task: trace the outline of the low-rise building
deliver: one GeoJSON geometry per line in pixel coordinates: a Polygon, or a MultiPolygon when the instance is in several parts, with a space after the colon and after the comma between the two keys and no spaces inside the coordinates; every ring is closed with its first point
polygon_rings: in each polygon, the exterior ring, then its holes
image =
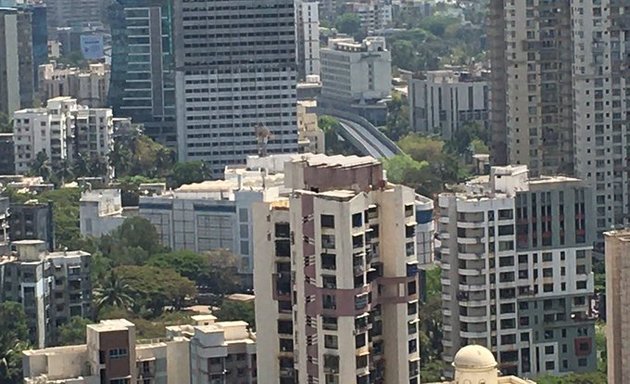
{"type": "Polygon", "coordinates": [[[277,197],[284,179],[283,173],[268,173],[270,168],[264,168],[253,164],[253,159],[249,159],[247,166],[226,168],[224,180],[205,181],[200,183],[184,185],[177,189],[154,196],[140,196],[139,207],[139,216],[148,219],[156,228],[163,245],[175,250],[185,249],[200,252],[216,249],[228,249],[237,256],[239,273],[244,275],[246,285],[251,285],[251,276],[253,269],[253,254],[254,244],[251,233],[252,222],[251,203],[258,201],[268,201],[277,197]]]}
{"type": "Polygon", "coordinates": [[[475,72],[451,70],[441,70],[437,71],[429,71],[411,79],[408,85],[408,92],[410,120],[411,129],[416,132],[429,135],[438,135],[449,141],[453,136],[463,125],[475,123],[484,128],[488,129],[489,92],[488,73],[484,71],[475,72]]]}
{"type": "Polygon", "coordinates": [[[90,276],[91,256],[88,252],[78,251],[46,252],[46,242],[39,240],[23,240],[11,243],[16,250],[12,255],[0,257],[0,280],[3,284],[0,290],[0,302],[12,301],[21,303],[26,314],[30,340],[33,345],[43,348],[56,342],[58,328],[75,316],[88,317],[92,315],[92,285],[90,276]]]}
{"type": "Polygon", "coordinates": [[[49,99],[61,96],[69,96],[76,99],[78,104],[84,105],[94,108],[100,108],[106,106],[110,77],[110,70],[105,64],[99,63],[89,65],[88,69],[70,68],[56,68],[54,64],[48,64],[40,65],[38,69],[39,73],[39,97],[44,102],[49,99]]]}
{"type": "Polygon", "coordinates": [[[123,214],[123,210],[120,190],[116,189],[101,189],[97,190],[88,190],[83,192],[80,199],[80,228],[81,234],[85,236],[98,237],[108,234],[115,230],[123,223],[126,218],[123,214]]]}
{"type": "Polygon", "coordinates": [[[87,326],[86,344],[24,351],[23,356],[24,384],[49,384],[70,383],[74,384],[123,383],[161,384],[210,383],[256,383],[256,337],[249,331],[247,323],[242,321],[218,322],[213,315],[193,316],[194,325],[170,326],[166,329],[167,338],[157,340],[137,340],[134,324],[124,319],[106,320],[87,326]]]}

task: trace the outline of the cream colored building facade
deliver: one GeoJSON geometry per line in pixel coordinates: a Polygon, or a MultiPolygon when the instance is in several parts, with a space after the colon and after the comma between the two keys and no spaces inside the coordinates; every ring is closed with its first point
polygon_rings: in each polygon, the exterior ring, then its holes
{"type": "Polygon", "coordinates": [[[285,186],[292,191],[287,198],[253,205],[255,251],[254,283],[259,344],[258,363],[259,383],[365,383],[382,381],[388,383],[419,383],[418,311],[419,285],[419,260],[425,250],[417,251],[419,231],[433,228],[417,222],[418,208],[431,209],[409,188],[388,183],[384,177],[381,163],[371,157],[307,155],[293,159],[285,165],[285,186]]]}
{"type": "Polygon", "coordinates": [[[627,282],[630,281],[630,229],[606,232],[605,239],[606,300],[607,318],[606,330],[608,375],[608,384],[624,384],[630,381],[630,347],[628,343],[630,336],[630,287],[627,282]]]}
{"type": "Polygon", "coordinates": [[[490,351],[482,346],[474,345],[469,345],[459,350],[454,359],[453,366],[455,373],[454,381],[435,383],[432,384],[536,384],[532,381],[514,376],[499,376],[499,372],[497,369],[497,363],[494,357],[490,351]]]}
{"type": "Polygon", "coordinates": [[[125,319],[103,321],[87,326],[87,344],[23,351],[24,384],[99,384],[103,383],[146,384],[218,384],[237,383],[251,384],[256,383],[256,338],[245,321],[217,322],[213,315],[192,316],[195,325],[170,326],[166,328],[166,338],[158,340],[136,340],[135,325],[125,319]]]}
{"type": "Polygon", "coordinates": [[[90,64],[88,69],[84,70],[77,68],[55,68],[54,64],[44,64],[39,66],[39,96],[41,100],[45,101],[52,98],[62,96],[69,96],[75,98],[79,104],[88,106],[94,108],[104,107],[106,105],[110,79],[110,70],[105,64],[100,63],[96,64],[90,64]]]}

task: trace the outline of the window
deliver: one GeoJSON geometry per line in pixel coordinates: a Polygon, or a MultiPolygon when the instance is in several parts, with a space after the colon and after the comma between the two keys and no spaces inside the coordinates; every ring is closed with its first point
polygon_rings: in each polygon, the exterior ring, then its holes
{"type": "Polygon", "coordinates": [[[322,214],[321,217],[321,227],[324,228],[335,228],[335,224],[334,217],[335,216],[331,215],[322,214]]]}
{"type": "Polygon", "coordinates": [[[576,284],[576,289],[586,289],[587,287],[587,281],[577,281],[576,284]]]}
{"type": "Polygon", "coordinates": [[[352,226],[356,228],[357,227],[361,227],[363,224],[363,214],[361,213],[357,213],[352,215],[352,226]]]}
{"type": "Polygon", "coordinates": [[[417,340],[415,339],[411,340],[409,340],[408,345],[408,353],[415,353],[417,350],[417,340]]]}
{"type": "Polygon", "coordinates": [[[552,260],[552,253],[548,252],[544,252],[542,255],[543,262],[551,262],[552,260]]]}
{"type": "Polygon", "coordinates": [[[109,357],[112,358],[121,358],[127,356],[127,349],[123,348],[115,348],[109,350],[109,357]]]}
{"type": "Polygon", "coordinates": [[[327,295],[323,295],[323,308],[326,309],[336,309],[336,297],[333,295],[329,295],[325,294],[327,295]]]}
{"type": "Polygon", "coordinates": [[[324,289],[325,288],[332,289],[336,289],[336,276],[332,275],[322,275],[322,280],[324,289]]]}
{"type": "Polygon", "coordinates": [[[333,235],[322,235],[321,238],[322,242],[321,246],[325,249],[334,249],[335,247],[335,236],[333,235]]]}
{"type": "Polygon", "coordinates": [[[355,336],[355,345],[357,349],[360,348],[364,347],[366,344],[366,333],[361,333],[355,336]]]}
{"type": "Polygon", "coordinates": [[[325,348],[332,349],[338,349],[338,340],[337,336],[333,335],[324,335],[324,344],[325,348]]]}
{"type": "Polygon", "coordinates": [[[332,270],[336,270],[336,254],[322,253],[321,255],[321,259],[322,269],[332,270]]]}
{"type": "Polygon", "coordinates": [[[555,365],[554,361],[549,361],[545,362],[545,369],[548,370],[553,370],[555,369],[555,365]]]}
{"type": "Polygon", "coordinates": [[[545,346],[545,354],[548,355],[553,355],[554,353],[554,346],[552,345],[548,345],[550,346],[545,346]]]}

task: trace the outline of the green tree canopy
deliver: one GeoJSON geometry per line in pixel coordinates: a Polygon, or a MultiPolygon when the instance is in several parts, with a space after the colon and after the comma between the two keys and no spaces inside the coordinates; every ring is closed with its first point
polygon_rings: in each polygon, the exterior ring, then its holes
{"type": "Polygon", "coordinates": [[[57,344],[60,346],[86,344],[86,326],[92,323],[89,319],[78,317],[72,317],[69,321],[58,328],[58,337],[57,344]]]}
{"type": "Polygon", "coordinates": [[[193,161],[189,162],[179,162],[174,165],[170,176],[169,177],[169,184],[173,189],[185,184],[198,183],[211,178],[211,170],[205,162],[201,161],[193,161]]]}
{"type": "Polygon", "coordinates": [[[200,284],[209,279],[208,276],[210,272],[210,264],[207,256],[188,250],[181,250],[168,253],[164,253],[153,256],[148,261],[148,265],[161,268],[169,268],[174,270],[185,277],[200,284]]]}
{"type": "Polygon", "coordinates": [[[361,32],[361,20],[358,14],[352,13],[345,13],[337,17],[335,22],[335,26],[337,30],[341,33],[346,34],[352,36],[358,36],[361,32]]]}
{"type": "Polygon", "coordinates": [[[21,304],[13,302],[5,302],[0,304],[0,383],[13,384],[17,384],[22,382],[22,364],[21,351],[28,348],[28,328],[24,311],[21,304]]]}
{"type": "Polygon", "coordinates": [[[116,265],[142,265],[152,256],[164,252],[165,248],[160,245],[160,238],[154,226],[147,219],[136,216],[125,219],[122,225],[112,232],[111,234],[102,236],[100,240],[100,251],[116,265]]]}
{"type": "Polygon", "coordinates": [[[143,134],[132,134],[117,139],[114,143],[114,147],[110,155],[110,164],[114,167],[117,177],[134,176],[139,175],[151,178],[164,178],[170,173],[175,159],[174,152],[143,134]]]}
{"type": "Polygon", "coordinates": [[[233,253],[227,250],[213,250],[205,253],[203,257],[207,257],[209,267],[207,275],[203,280],[201,285],[210,292],[217,294],[227,294],[237,292],[240,288],[240,280],[238,275],[237,258],[233,253]]]}
{"type": "Polygon", "coordinates": [[[52,201],[53,209],[53,220],[56,243],[57,248],[62,249],[66,247],[69,249],[81,249],[78,245],[81,241],[79,209],[79,203],[82,191],[78,188],[62,188],[45,192],[36,197],[41,202],[52,201]]]}
{"type": "Polygon", "coordinates": [[[130,289],[134,293],[132,297],[139,308],[143,307],[148,309],[155,315],[161,314],[165,306],[172,306],[176,309],[180,309],[185,303],[185,299],[195,297],[196,293],[195,284],[172,269],[149,266],[133,266],[129,265],[115,268],[114,271],[118,275],[128,284],[130,289]]]}
{"type": "Polygon", "coordinates": [[[228,300],[224,300],[219,310],[214,312],[218,319],[222,321],[231,321],[242,320],[248,323],[251,328],[255,330],[255,321],[254,302],[245,302],[228,300]]]}

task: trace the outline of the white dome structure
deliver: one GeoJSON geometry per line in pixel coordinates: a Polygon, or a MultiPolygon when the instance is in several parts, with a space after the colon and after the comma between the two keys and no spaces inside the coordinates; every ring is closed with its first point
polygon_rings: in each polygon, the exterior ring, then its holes
{"type": "Polygon", "coordinates": [[[460,349],[455,356],[453,362],[453,366],[455,370],[454,384],[498,384],[498,373],[496,360],[492,353],[485,347],[477,345],[469,345],[460,349]]]}

